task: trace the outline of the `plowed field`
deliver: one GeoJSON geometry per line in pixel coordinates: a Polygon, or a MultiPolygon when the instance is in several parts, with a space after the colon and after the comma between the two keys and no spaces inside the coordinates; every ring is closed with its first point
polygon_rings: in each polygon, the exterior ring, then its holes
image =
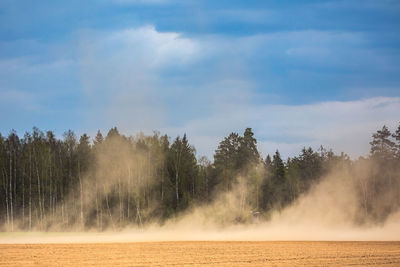
{"type": "Polygon", "coordinates": [[[46,266],[86,266],[90,265],[97,266],[166,266],[170,265],[189,266],[209,265],[216,266],[264,266],[268,265],[281,266],[297,266],[301,265],[314,266],[320,266],[335,265],[340,266],[353,265],[357,266],[368,265],[400,266],[400,242],[145,242],[141,243],[119,243],[73,244],[0,244],[0,265],[13,266],[30,266],[35,265],[46,266]]]}

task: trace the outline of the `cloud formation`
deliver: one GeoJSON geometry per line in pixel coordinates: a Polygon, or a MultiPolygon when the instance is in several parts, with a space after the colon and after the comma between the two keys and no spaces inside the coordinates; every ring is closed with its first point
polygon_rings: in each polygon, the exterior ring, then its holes
{"type": "Polygon", "coordinates": [[[400,110],[400,99],[396,97],[372,97],[356,100],[315,102],[310,104],[279,104],[275,95],[258,89],[249,65],[259,50],[271,48],[263,54],[273,53],[281,41],[287,44],[286,53],[289,57],[310,57],[311,64],[322,64],[322,59],[334,57],[326,44],[346,44],[361,45],[364,41],[360,34],[304,32],[283,33],[236,38],[201,37],[189,37],[173,32],[160,32],[151,26],[113,32],[90,32],[81,43],[81,64],[83,86],[93,114],[89,114],[87,119],[97,125],[106,119],[106,127],[117,125],[123,131],[129,133],[140,131],[160,130],[172,136],[181,135],[186,132],[198,151],[198,155],[206,155],[210,157],[221,139],[232,131],[242,132],[246,127],[253,127],[259,142],[260,150],[264,153],[272,153],[279,148],[285,157],[297,154],[303,146],[311,146],[315,149],[322,145],[332,148],[337,152],[345,151],[354,157],[368,153],[371,134],[384,124],[394,127],[397,122],[396,111],[400,110]],[[314,48],[307,49],[307,38],[314,38],[314,48]],[[229,45],[235,40],[235,46],[229,45]]]}
{"type": "Polygon", "coordinates": [[[247,127],[253,127],[259,143],[260,152],[272,154],[278,148],[284,157],[297,155],[304,146],[310,146],[317,150],[321,145],[327,148],[332,148],[336,153],[345,152],[354,157],[368,154],[371,135],[385,124],[394,129],[399,123],[396,111],[400,110],[400,98],[389,98],[382,97],[353,101],[344,101],[326,102],[304,105],[258,105],[252,106],[239,104],[223,110],[211,116],[189,122],[179,129],[165,129],[172,133],[186,132],[200,150],[197,152],[211,156],[220,141],[232,131],[242,132],[247,127]]]}
{"type": "MultiPolygon", "coordinates": [[[[10,128],[22,128],[27,123],[41,127],[47,127],[36,123],[35,116],[47,116],[47,122],[55,121],[57,117],[67,112],[67,126],[53,126],[63,131],[67,128],[76,129],[77,123],[83,126],[77,131],[88,131],[92,136],[98,128],[104,130],[117,125],[124,133],[133,134],[142,130],[149,133],[153,130],[159,130],[172,136],[181,135],[186,132],[198,150],[198,154],[210,157],[221,139],[232,131],[241,132],[247,127],[253,127],[263,155],[280,149],[284,157],[297,154],[304,145],[318,148],[321,144],[338,152],[345,151],[354,157],[368,153],[368,143],[372,133],[384,124],[394,127],[398,120],[395,116],[400,109],[398,97],[381,97],[377,94],[361,96],[367,90],[361,85],[347,88],[359,97],[345,97],[341,100],[331,100],[330,93],[339,94],[337,80],[340,75],[357,75],[356,69],[379,75],[379,71],[395,72],[398,66],[384,54],[366,49],[370,37],[363,33],[319,31],[314,30],[267,33],[246,36],[188,35],[176,32],[163,32],[150,25],[120,30],[81,30],[76,35],[79,41],[68,44],[46,44],[36,41],[15,41],[15,45],[30,44],[34,51],[49,51],[40,58],[32,56],[12,57],[0,61],[2,73],[1,91],[4,114],[11,109],[29,110],[29,116],[19,117],[22,121],[10,128]],[[313,95],[326,95],[327,99],[304,101],[311,91],[313,95]],[[332,79],[333,88],[322,87],[322,83],[332,79]],[[307,75],[315,78],[311,84],[304,83],[307,75]],[[341,69],[343,74],[330,75],[333,69],[341,69]],[[301,86],[293,91],[288,83],[295,83],[301,86]],[[33,84],[41,87],[34,90],[29,89],[33,84]],[[71,50],[63,53],[65,47],[75,47],[71,50]],[[62,99],[62,104],[57,104],[57,98],[62,99]]],[[[17,112],[8,112],[7,120],[16,121],[17,112]]],[[[10,51],[10,44],[2,42],[2,46],[10,51]]]]}
{"type": "Polygon", "coordinates": [[[87,97],[91,112],[98,116],[97,120],[89,114],[88,120],[100,123],[105,120],[109,127],[116,124],[124,129],[139,131],[156,128],[164,118],[165,107],[162,98],[174,92],[168,91],[170,87],[162,77],[162,73],[171,71],[175,68],[182,68],[188,64],[196,57],[198,46],[194,41],[183,37],[176,33],[163,33],[157,32],[152,26],[107,33],[85,32],[87,39],[81,40],[81,55],[80,60],[83,89],[87,97]]]}

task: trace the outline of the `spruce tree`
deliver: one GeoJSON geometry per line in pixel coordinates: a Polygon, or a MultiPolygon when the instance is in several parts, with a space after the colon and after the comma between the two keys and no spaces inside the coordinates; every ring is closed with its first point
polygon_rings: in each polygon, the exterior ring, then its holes
{"type": "Polygon", "coordinates": [[[399,160],[400,158],[400,123],[398,127],[395,132],[395,134],[394,132],[392,136],[396,141],[397,143],[395,144],[396,156],[399,160]]]}
{"type": "Polygon", "coordinates": [[[372,157],[379,160],[387,160],[391,159],[394,155],[395,151],[395,144],[394,142],[390,140],[391,134],[391,133],[388,128],[384,125],[381,130],[379,130],[374,134],[372,135],[373,139],[370,143],[371,147],[370,152],[372,157]]]}

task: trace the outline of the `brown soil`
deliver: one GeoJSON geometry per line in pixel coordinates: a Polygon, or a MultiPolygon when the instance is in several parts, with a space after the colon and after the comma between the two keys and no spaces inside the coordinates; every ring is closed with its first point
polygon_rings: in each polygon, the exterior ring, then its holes
{"type": "Polygon", "coordinates": [[[67,244],[0,244],[0,265],[13,266],[85,266],[89,265],[100,266],[114,266],[118,265],[129,266],[166,266],[170,265],[189,266],[209,265],[218,266],[263,266],[270,265],[295,266],[304,265],[308,266],[347,265],[373,265],[400,266],[400,242],[145,242],[141,243],[67,244]]]}

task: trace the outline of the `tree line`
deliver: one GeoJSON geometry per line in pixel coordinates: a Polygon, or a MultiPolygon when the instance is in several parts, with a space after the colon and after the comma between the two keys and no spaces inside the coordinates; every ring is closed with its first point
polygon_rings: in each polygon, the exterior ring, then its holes
{"type": "MultiPolygon", "coordinates": [[[[52,131],[43,132],[36,127],[21,138],[13,130],[6,136],[0,135],[0,223],[2,229],[8,231],[20,230],[81,229],[121,229],[129,225],[141,226],[151,222],[162,223],[194,207],[211,203],[218,195],[231,192],[241,182],[246,188],[242,203],[246,210],[260,212],[266,219],[274,210],[280,210],[292,203],[335,168],[347,170],[356,188],[355,192],[361,212],[357,219],[360,224],[371,219],[376,222],[383,222],[400,204],[400,124],[393,134],[386,126],[372,135],[370,155],[353,161],[344,153],[337,155],[321,146],[316,152],[311,148],[303,148],[298,156],[283,160],[278,150],[273,154],[262,158],[257,148],[257,142],[251,128],[246,128],[243,134],[232,133],[220,142],[211,161],[204,157],[196,158],[196,151],[185,134],[174,139],[155,131],[153,135],[124,136],[114,127],[104,136],[99,130],[93,140],[85,133],[78,138],[72,130],[66,131],[59,140],[52,131]]],[[[235,218],[234,222],[243,223],[250,221],[253,215],[249,212],[235,218]]]]}

